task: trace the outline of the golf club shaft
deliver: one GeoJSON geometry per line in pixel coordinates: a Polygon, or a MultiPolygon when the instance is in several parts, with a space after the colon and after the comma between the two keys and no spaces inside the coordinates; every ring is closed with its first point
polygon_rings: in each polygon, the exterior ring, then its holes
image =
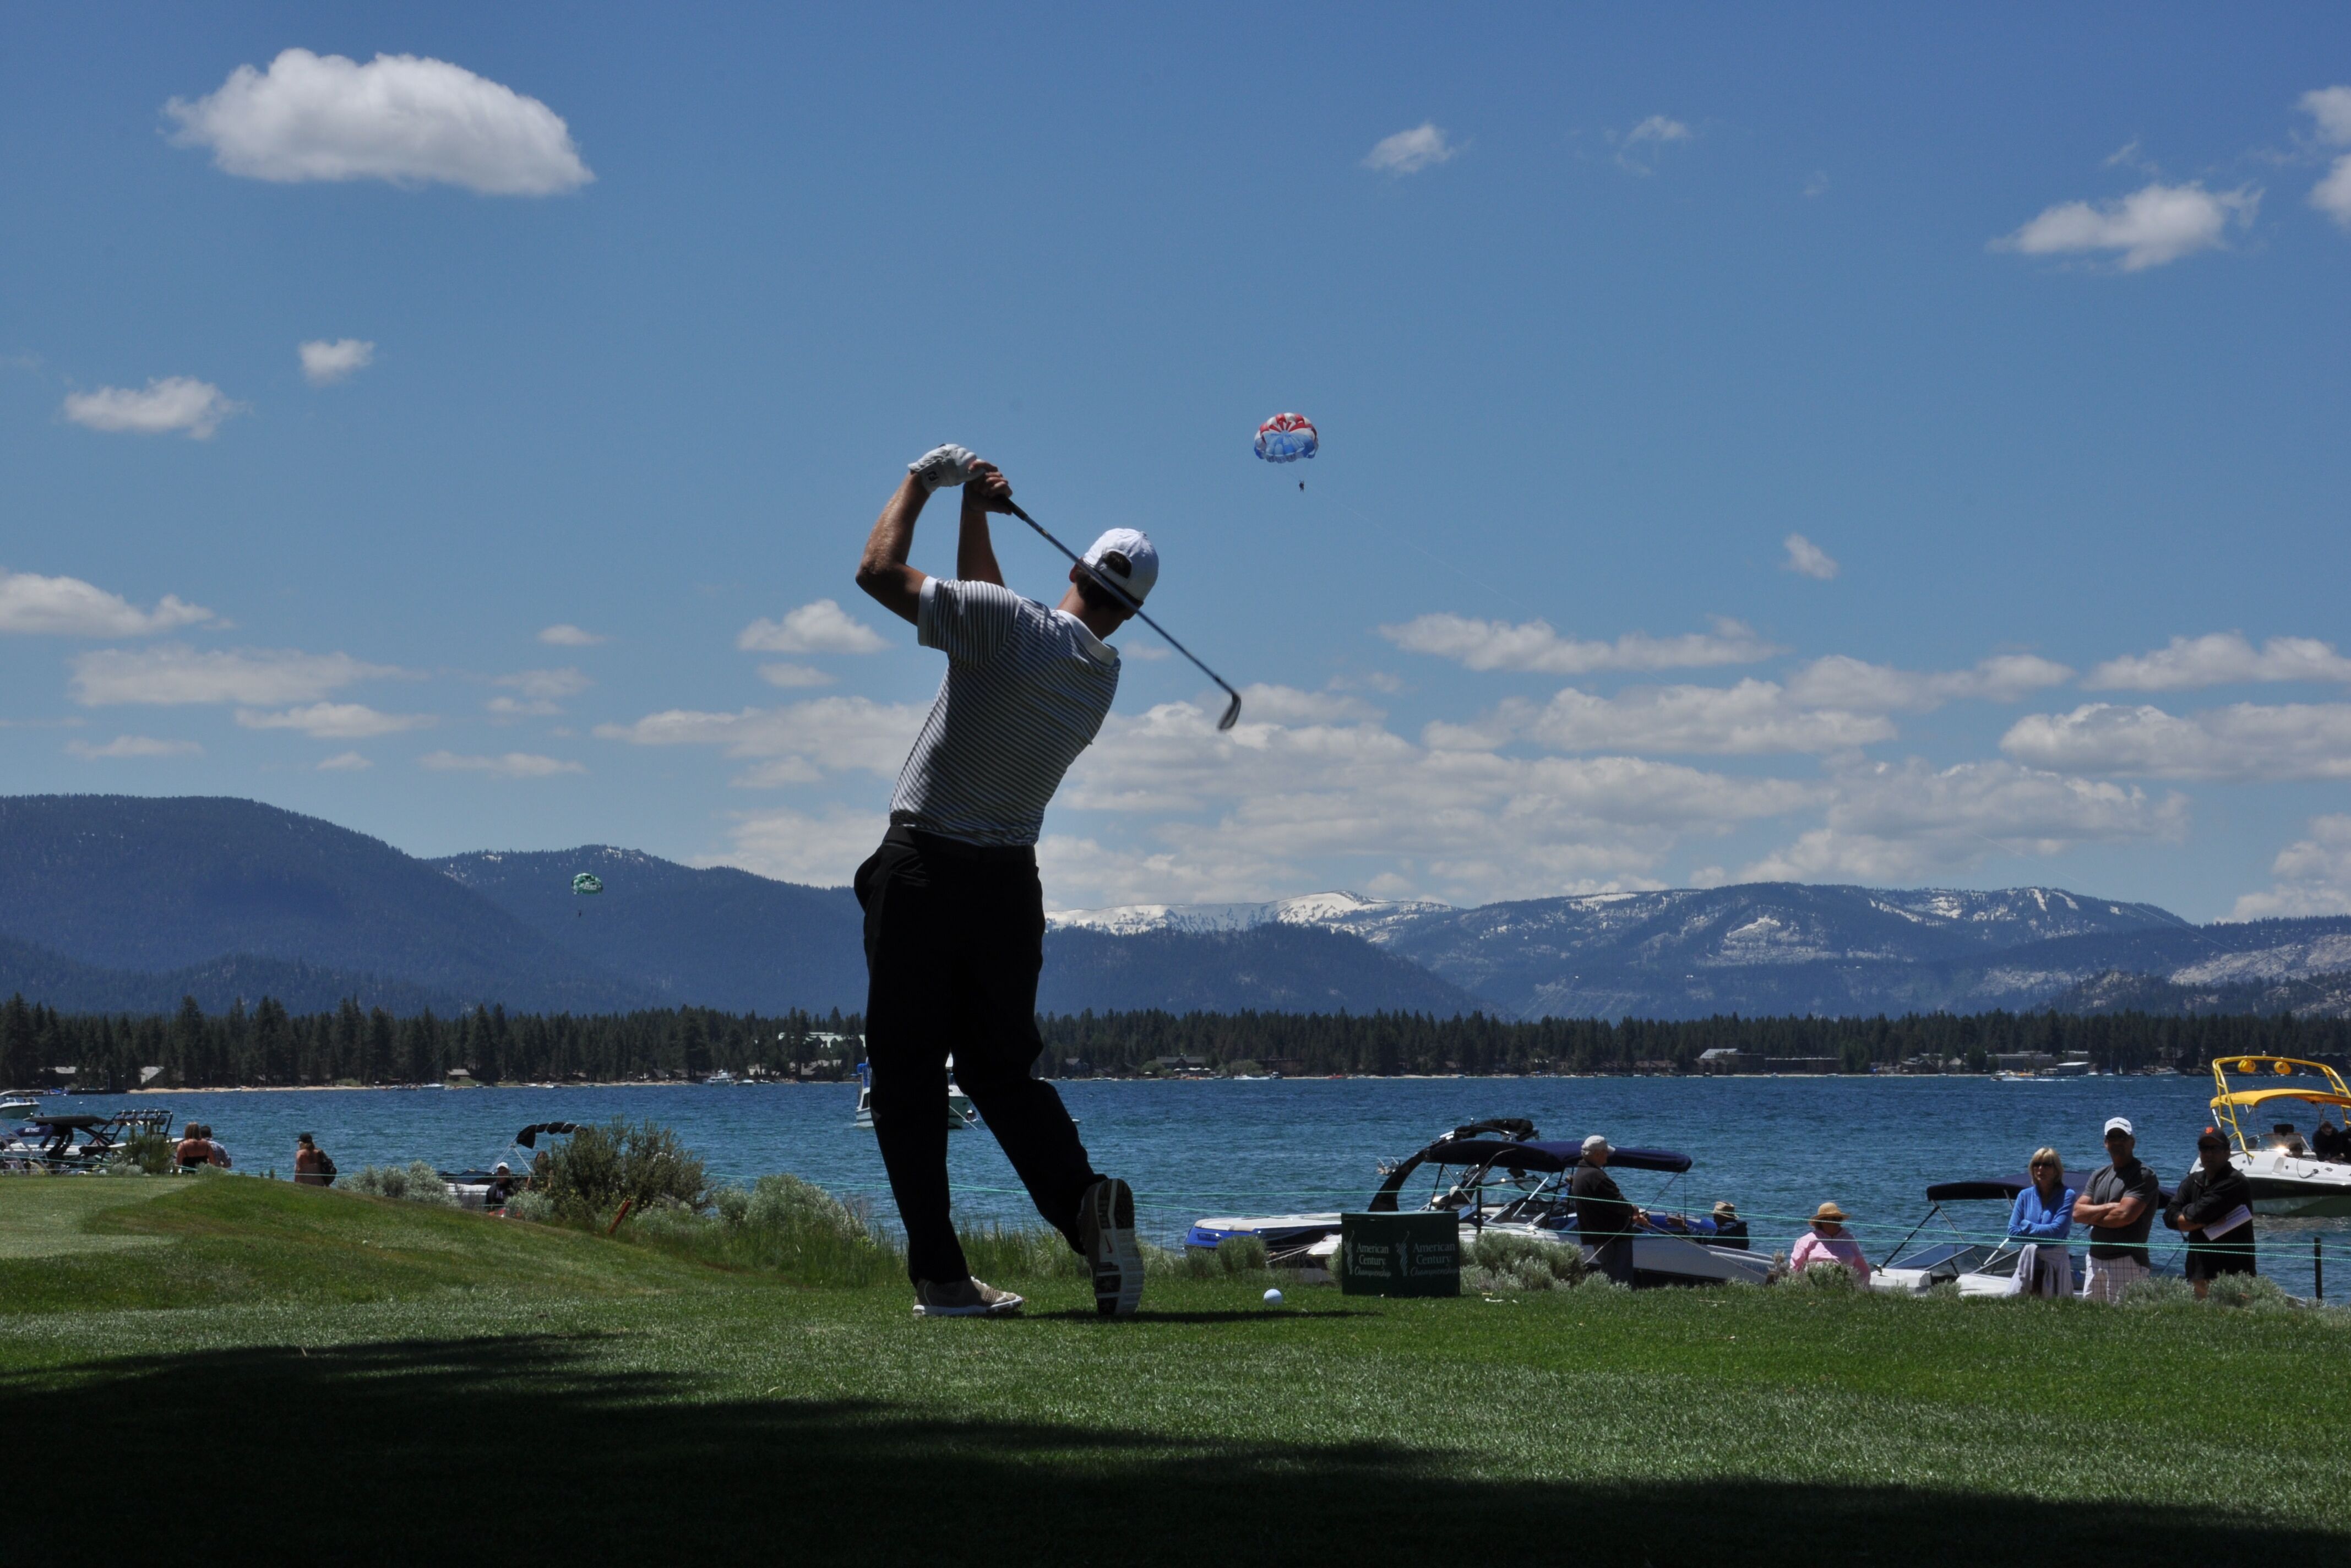
{"type": "Polygon", "coordinates": [[[1131,596],[1040,525],[1020,507],[1008,499],[1005,504],[1012,515],[1019,518],[1112,595],[1228,695],[1231,700],[1217,727],[1219,730],[1230,729],[1238,718],[1241,704],[1241,695],[1150,617],[1131,596]]]}

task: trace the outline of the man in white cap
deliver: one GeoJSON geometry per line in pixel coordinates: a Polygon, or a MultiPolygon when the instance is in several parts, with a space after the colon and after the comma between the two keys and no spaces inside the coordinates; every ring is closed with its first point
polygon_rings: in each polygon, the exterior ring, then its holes
{"type": "Polygon", "coordinates": [[[917,627],[918,643],[947,655],[947,674],[897,779],[885,840],[855,873],[870,975],[866,1022],[874,1129],[904,1229],[917,1316],[996,1316],[1019,1311],[1022,1299],[972,1279],[949,1215],[946,1059],[1047,1220],[1091,1263],[1100,1313],[1131,1315],[1140,1300],[1144,1275],[1127,1183],[1096,1174],[1056,1090],[1030,1074],[1042,1048],[1034,1016],[1044,922],[1034,851],[1045,810],[1068,768],[1097,734],[1117,690],[1121,659],[1105,642],[1153,588],[1159,561],[1149,538],[1136,529],[1110,529],[1087,552],[1055,608],[1007,590],[992,548],[987,513],[1008,511],[1011,489],[999,471],[961,446],[942,445],[916,460],[874,524],[855,577],[863,591],[917,627]],[[933,490],[963,487],[956,579],[933,578],[907,564],[915,524],[933,490]]]}
{"type": "Polygon", "coordinates": [[[2149,1276],[2147,1243],[2152,1222],[2160,1203],[2160,1186],[2155,1172],[2135,1158],[2135,1128],[2128,1119],[2116,1115],[2105,1123],[2104,1139],[2110,1161],[2091,1176],[2071,1211],[2074,1221],[2089,1225],[2089,1273],[2084,1299],[2116,1305],[2132,1281],[2149,1276]]]}
{"type": "Polygon", "coordinates": [[[1635,1282],[1633,1250],[1637,1212],[1604,1170],[1613,1150],[1605,1136],[1594,1134],[1583,1140],[1581,1160],[1570,1180],[1581,1243],[1593,1249],[1589,1263],[1613,1281],[1629,1287],[1635,1282]]]}

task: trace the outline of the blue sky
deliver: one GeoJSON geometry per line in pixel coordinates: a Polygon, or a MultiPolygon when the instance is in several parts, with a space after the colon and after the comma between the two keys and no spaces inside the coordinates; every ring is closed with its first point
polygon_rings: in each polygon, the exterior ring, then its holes
{"type": "MultiPolygon", "coordinates": [[[[1978,8],[1965,17],[1800,9],[1458,13],[1199,6],[1171,19],[1067,11],[402,6],[66,7],[15,20],[0,82],[0,790],[242,794],[332,819],[421,853],[601,842],[836,883],[862,857],[939,666],[850,581],[861,538],[908,458],[952,438],[1001,463],[1030,511],[1075,542],[1113,523],[1151,530],[1165,561],[1153,612],[1251,697],[1241,729],[1218,738],[1203,681],[1134,630],[1117,710],[1049,818],[1041,860],[1054,905],[1268,897],[1332,887],[1462,901],[1775,876],[1893,885],[2055,883],[2212,917],[2351,909],[2351,658],[2345,655],[2351,18],[2328,9],[1978,8]],[[1294,408],[1321,427],[1322,455],[1282,470],[1250,457],[1258,421],[1294,408]]],[[[1050,598],[1061,575],[1041,543],[999,536],[1013,585],[1050,598]]],[[[916,564],[951,570],[946,508],[917,538],[916,564]]]]}

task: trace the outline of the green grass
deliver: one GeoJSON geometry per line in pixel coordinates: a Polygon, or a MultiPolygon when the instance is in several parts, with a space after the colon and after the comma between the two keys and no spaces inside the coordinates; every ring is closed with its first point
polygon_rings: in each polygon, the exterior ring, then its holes
{"type": "Polygon", "coordinates": [[[2344,1550],[2351,1327],[2335,1312],[1904,1300],[1821,1291],[1612,1291],[1583,1288],[1439,1301],[1377,1301],[1308,1288],[1267,1310],[1260,1279],[1155,1277],[1141,1318],[1105,1323],[1050,1251],[1003,1246],[992,1262],[1038,1259],[1028,1316],[999,1322],[914,1322],[902,1283],[824,1290],[590,1235],[256,1180],[0,1180],[0,1413],[14,1496],[78,1501],[125,1498],[217,1556],[299,1552],[343,1562],[588,1551],[674,1561],[705,1550],[810,1562],[1444,1562],[1493,1552],[1573,1562],[1981,1561],[2022,1550],[2043,1561],[2322,1560],[2344,1550]],[[90,1253],[57,1244],[75,1236],[136,1248],[90,1253]]]}

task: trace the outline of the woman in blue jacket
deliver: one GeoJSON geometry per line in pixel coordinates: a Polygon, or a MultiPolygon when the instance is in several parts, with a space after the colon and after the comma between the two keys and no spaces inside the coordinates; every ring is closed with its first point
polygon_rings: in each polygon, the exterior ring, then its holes
{"type": "Polygon", "coordinates": [[[2074,1294],[2071,1256],[2066,1245],[2077,1191],[2064,1185],[2062,1158],[2053,1148],[2043,1147],[2032,1155],[2030,1166],[2031,1183],[2019,1193],[2011,1212],[2008,1235],[2022,1245],[2015,1280],[2015,1293],[2063,1298],[2074,1294]]]}

